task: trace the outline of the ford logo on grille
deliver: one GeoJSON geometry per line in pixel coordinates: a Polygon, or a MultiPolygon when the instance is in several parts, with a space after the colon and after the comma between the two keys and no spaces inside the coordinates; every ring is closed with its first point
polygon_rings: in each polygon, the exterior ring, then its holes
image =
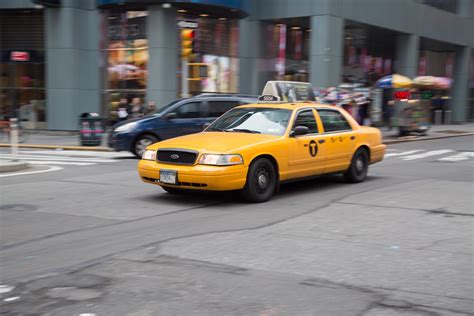
{"type": "Polygon", "coordinates": [[[175,160],[179,159],[180,156],[177,154],[172,154],[170,157],[170,158],[175,160]]]}

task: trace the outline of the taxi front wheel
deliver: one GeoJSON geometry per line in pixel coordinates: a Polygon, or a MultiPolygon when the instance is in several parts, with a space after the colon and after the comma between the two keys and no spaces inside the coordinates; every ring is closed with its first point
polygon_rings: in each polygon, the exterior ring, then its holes
{"type": "Polygon", "coordinates": [[[252,163],[249,169],[245,186],[242,191],[243,198],[248,201],[256,203],[263,202],[267,201],[274,193],[276,188],[277,182],[276,171],[272,163],[268,159],[264,158],[259,158],[252,163]]]}
{"type": "Polygon", "coordinates": [[[365,180],[368,171],[369,155],[365,148],[359,148],[354,154],[349,169],[343,174],[348,182],[355,183],[361,182],[365,180]]]}

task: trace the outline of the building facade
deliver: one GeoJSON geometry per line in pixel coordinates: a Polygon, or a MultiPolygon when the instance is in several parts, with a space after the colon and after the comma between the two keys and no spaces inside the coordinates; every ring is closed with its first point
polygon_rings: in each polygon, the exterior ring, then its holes
{"type": "Polygon", "coordinates": [[[315,87],[327,88],[345,82],[363,82],[369,86],[385,74],[398,73],[412,78],[418,75],[431,75],[453,78],[453,84],[450,93],[453,122],[465,122],[474,119],[474,36],[474,0],[163,0],[5,0],[0,3],[0,110],[3,115],[20,117],[25,127],[55,130],[77,130],[79,115],[84,112],[98,112],[111,119],[120,99],[140,98],[142,102],[155,101],[159,107],[180,97],[206,92],[259,94],[268,79],[308,81],[315,87]]]}

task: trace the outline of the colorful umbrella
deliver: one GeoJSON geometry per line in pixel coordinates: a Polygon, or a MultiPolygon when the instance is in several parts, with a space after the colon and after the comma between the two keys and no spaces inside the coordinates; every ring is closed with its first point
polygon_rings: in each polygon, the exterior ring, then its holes
{"type": "Polygon", "coordinates": [[[436,77],[432,76],[418,76],[420,77],[415,77],[413,80],[413,85],[418,88],[433,88],[433,85],[434,87],[436,81],[436,77]]]}
{"type": "Polygon", "coordinates": [[[452,81],[452,79],[445,77],[435,77],[435,82],[434,86],[436,89],[445,90],[449,89],[451,85],[452,81]]]}
{"type": "Polygon", "coordinates": [[[390,75],[383,77],[376,82],[375,85],[376,86],[380,88],[407,88],[411,87],[412,83],[412,81],[407,77],[397,74],[392,74],[394,75],[390,75]]]}

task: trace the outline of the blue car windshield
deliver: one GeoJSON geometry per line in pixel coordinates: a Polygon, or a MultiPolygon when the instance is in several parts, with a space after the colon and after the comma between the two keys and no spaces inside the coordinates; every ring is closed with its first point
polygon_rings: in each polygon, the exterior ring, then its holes
{"type": "Polygon", "coordinates": [[[288,125],[289,119],[291,115],[291,110],[272,108],[237,108],[229,111],[219,118],[206,129],[206,131],[231,132],[250,133],[266,134],[280,136],[284,135],[288,125]]]}
{"type": "Polygon", "coordinates": [[[172,102],[160,107],[153,112],[149,114],[151,115],[159,115],[161,114],[170,107],[179,102],[183,100],[181,99],[177,99],[179,100],[172,101],[172,102]]]}

